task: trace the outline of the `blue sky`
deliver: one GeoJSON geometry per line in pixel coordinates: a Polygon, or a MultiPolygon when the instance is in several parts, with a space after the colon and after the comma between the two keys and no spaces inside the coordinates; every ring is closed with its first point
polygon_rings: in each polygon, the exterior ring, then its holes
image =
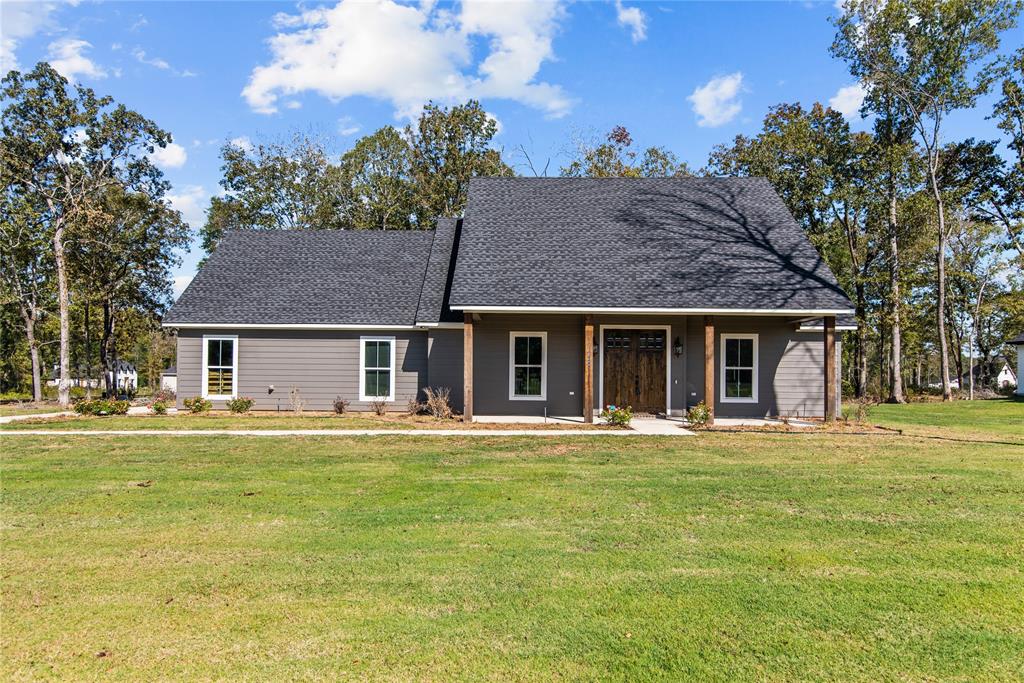
{"type": "MultiPolygon", "coordinates": [[[[219,145],[231,139],[277,139],[298,129],[326,137],[340,154],[360,136],[386,124],[404,124],[428,98],[450,103],[477,96],[501,123],[498,141],[514,164],[522,158],[514,151],[524,146],[539,167],[549,160],[555,174],[575,138],[598,136],[616,124],[626,125],[639,145],[665,145],[696,168],[703,165],[712,146],[741,133],[755,133],[768,106],[782,102],[831,102],[862,128],[857,112],[858,91],[844,64],[829,57],[834,2],[540,2],[395,4],[345,1],[340,3],[246,2],[3,2],[0,25],[3,71],[48,59],[66,75],[139,111],[172,133],[176,146],[156,158],[174,187],[172,201],[197,228],[210,196],[219,190],[219,145]]],[[[993,99],[987,98],[973,111],[957,113],[945,128],[947,139],[999,136],[988,116],[993,99]]],[[[196,246],[178,271],[178,288],[189,280],[202,253],[196,246]]],[[[1003,53],[1024,45],[1024,30],[1018,28],[1004,35],[1003,53]]]]}

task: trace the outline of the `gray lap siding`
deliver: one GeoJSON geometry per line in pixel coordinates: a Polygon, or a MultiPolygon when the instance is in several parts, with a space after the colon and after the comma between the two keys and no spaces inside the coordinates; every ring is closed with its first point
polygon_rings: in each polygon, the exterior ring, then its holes
{"type": "MultiPolygon", "coordinates": [[[[254,398],[256,410],[290,410],[289,392],[293,386],[298,388],[307,410],[331,410],[336,396],[350,400],[350,410],[370,410],[370,403],[359,401],[360,362],[360,336],[392,336],[396,338],[395,361],[395,395],[392,409],[404,410],[408,399],[420,395],[427,382],[427,333],[422,331],[369,330],[362,331],[252,330],[178,330],[178,407],[182,408],[184,398],[202,395],[202,335],[238,335],[237,395],[254,398]]],[[[224,408],[224,401],[214,401],[215,409],[224,408]]]]}

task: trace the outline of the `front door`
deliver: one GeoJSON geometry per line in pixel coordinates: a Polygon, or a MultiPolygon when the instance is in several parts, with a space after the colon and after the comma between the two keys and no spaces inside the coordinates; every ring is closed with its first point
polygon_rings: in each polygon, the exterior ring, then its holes
{"type": "Polygon", "coordinates": [[[666,332],[662,330],[622,329],[608,329],[604,331],[603,395],[604,405],[631,406],[635,413],[664,413],[666,406],[666,332]]]}

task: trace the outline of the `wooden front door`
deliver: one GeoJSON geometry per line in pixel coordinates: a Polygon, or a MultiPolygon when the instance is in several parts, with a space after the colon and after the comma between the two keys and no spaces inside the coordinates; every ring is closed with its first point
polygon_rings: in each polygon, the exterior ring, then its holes
{"type": "Polygon", "coordinates": [[[608,329],[604,331],[603,398],[604,405],[632,406],[634,412],[647,413],[664,413],[666,406],[666,332],[662,330],[608,329]]]}

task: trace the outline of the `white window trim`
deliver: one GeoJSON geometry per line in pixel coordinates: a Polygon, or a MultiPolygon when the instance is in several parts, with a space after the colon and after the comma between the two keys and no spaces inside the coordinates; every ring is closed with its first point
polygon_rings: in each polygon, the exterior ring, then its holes
{"type": "Polygon", "coordinates": [[[720,347],[719,351],[720,359],[720,402],[727,403],[758,403],[759,350],[758,333],[721,333],[720,338],[720,347]],[[753,339],[752,397],[748,398],[742,397],[726,397],[726,343],[727,339],[753,339]]]}
{"type": "Polygon", "coordinates": [[[510,331],[509,336],[509,400],[516,401],[546,401],[547,385],[547,366],[548,344],[547,332],[539,331],[510,331]],[[541,376],[541,392],[539,396],[519,395],[515,394],[515,340],[520,337],[540,337],[542,341],[541,376]]]}
{"type": "Polygon", "coordinates": [[[359,375],[358,379],[359,393],[359,400],[365,402],[382,400],[390,402],[395,401],[396,357],[396,336],[361,336],[359,346],[359,375]],[[390,371],[389,394],[385,396],[368,396],[365,392],[365,358],[365,343],[371,341],[383,341],[390,342],[390,371]]]}
{"type": "Polygon", "coordinates": [[[202,396],[207,399],[214,400],[229,400],[237,397],[238,393],[239,379],[238,356],[239,344],[237,335],[202,335],[202,396]],[[212,340],[233,340],[233,354],[232,365],[233,369],[232,394],[208,394],[209,369],[208,364],[208,343],[212,340]]]}

